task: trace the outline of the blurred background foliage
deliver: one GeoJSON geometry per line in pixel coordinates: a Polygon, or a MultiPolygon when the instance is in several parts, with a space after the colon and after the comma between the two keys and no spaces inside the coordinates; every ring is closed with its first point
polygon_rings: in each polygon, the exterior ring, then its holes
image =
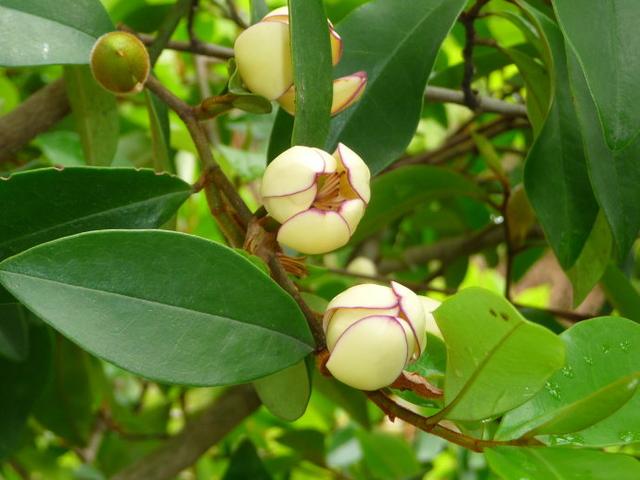
{"type": "MultiPolygon", "coordinates": [[[[405,194],[382,184],[373,188],[386,193],[375,205],[381,216],[363,223],[353,242],[339,252],[312,259],[309,276],[302,281],[308,299],[317,310],[334,295],[370,275],[391,275],[417,289],[428,289],[436,299],[463,287],[478,286],[504,293],[506,246],[501,226],[505,219],[493,208],[501,190],[495,174],[497,167],[511,186],[513,203],[508,207],[514,249],[511,284],[512,297],[529,319],[561,332],[574,319],[561,313],[572,310],[577,317],[622,312],[631,319],[639,314],[637,243],[620,270],[611,266],[605,275],[604,288],[587,289],[573,311],[572,287],[546,243],[525,196],[521,194],[524,158],[533,142],[533,130],[527,121],[504,121],[494,113],[474,113],[462,105],[425,102],[420,122],[403,160],[420,157],[431,166],[438,181],[426,188],[410,171],[403,182],[410,191],[404,204],[392,196],[405,194]],[[358,256],[374,260],[375,269],[362,260],[352,263],[358,256]]],[[[222,388],[191,388],[161,385],[141,379],[89,355],[59,335],[35,322],[30,333],[32,353],[19,374],[31,378],[27,392],[4,392],[0,397],[0,422],[10,422],[2,403],[23,399],[28,422],[20,447],[0,468],[0,476],[6,480],[37,479],[105,479],[145,455],[183,427],[186,418],[201,410],[220,394],[222,388]],[[51,369],[49,382],[41,381],[46,369],[51,369]],[[27,405],[40,392],[34,406],[27,405]]],[[[455,446],[399,421],[391,422],[362,394],[326,378],[316,378],[309,408],[301,419],[288,424],[261,408],[181,474],[180,479],[245,478],[321,479],[325,478],[463,480],[499,478],[489,471],[485,457],[455,446]]],[[[476,46],[473,85],[479,93],[513,103],[531,102],[535,93],[526,85],[543,83],[548,73],[520,11],[508,1],[493,0],[476,23],[477,36],[487,41],[476,46]]],[[[194,147],[181,120],[159,106],[156,120],[148,115],[148,98],[142,93],[117,100],[119,134],[112,166],[156,167],[152,134],[156,121],[169,130],[170,150],[166,168],[192,184],[199,176],[194,147]]],[[[258,208],[258,181],[264,169],[274,115],[257,115],[235,110],[208,123],[208,131],[217,159],[252,208],[258,208]]],[[[192,104],[223,90],[228,79],[226,61],[165,49],[154,70],[158,77],[172,92],[192,104]]],[[[12,164],[0,164],[5,173],[45,166],[85,165],[82,142],[71,114],[19,152],[12,164]]],[[[0,69],[0,116],[9,113],[36,91],[63,75],[63,66],[0,69]]],[[[154,33],[174,3],[170,0],[101,0],[115,24],[123,24],[141,33],[154,33]]],[[[231,48],[240,29],[226,1],[202,0],[193,25],[197,39],[231,48]]],[[[428,84],[459,90],[463,73],[464,26],[457,22],[440,50],[428,84]]],[[[177,230],[215,240],[222,240],[202,193],[188,199],[174,220],[177,230]]],[[[443,343],[430,335],[428,377],[435,381],[442,377],[446,360],[443,343]]],[[[367,0],[325,0],[326,12],[334,23],[367,0]]],[[[0,303],[0,315],[31,315],[17,305],[0,303]]],[[[188,42],[187,26],[183,20],[172,39],[188,42]]],[[[242,21],[249,21],[249,1],[236,2],[242,21]]],[[[627,453],[640,454],[638,443],[623,448],[627,453]]],[[[550,11],[546,1],[530,1],[543,11],[550,11]]],[[[267,1],[269,8],[284,5],[285,1],[267,1]]]]}

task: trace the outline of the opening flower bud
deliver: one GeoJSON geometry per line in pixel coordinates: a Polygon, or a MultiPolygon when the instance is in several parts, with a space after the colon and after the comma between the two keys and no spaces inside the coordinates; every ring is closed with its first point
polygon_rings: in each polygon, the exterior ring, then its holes
{"type": "MultiPolygon", "coordinates": [[[[367,75],[365,71],[360,71],[348,76],[342,77],[333,81],[333,94],[331,110],[331,115],[335,115],[343,111],[358,101],[362,95],[367,82],[367,75]]],[[[292,85],[284,94],[277,99],[281,107],[291,115],[295,115],[295,86],[292,85]]]]}
{"type": "Polygon", "coordinates": [[[363,160],[354,152],[343,144],[339,144],[333,156],[317,148],[294,146],[281,154],[269,164],[263,176],[261,191],[265,208],[272,217],[282,224],[277,235],[278,242],[302,253],[311,254],[327,253],[343,246],[349,241],[363,215],[370,198],[370,172],[363,160]]]}
{"type": "Polygon", "coordinates": [[[422,300],[415,293],[398,283],[391,281],[391,287],[372,284],[362,284],[350,288],[335,297],[329,304],[323,319],[323,326],[330,355],[326,366],[333,376],[344,383],[358,389],[370,391],[388,386],[398,378],[409,362],[419,358],[426,345],[426,313],[422,300]]]}
{"type": "MultiPolygon", "coordinates": [[[[295,114],[295,91],[293,85],[293,71],[290,39],[288,7],[281,7],[269,13],[259,22],[251,26],[239,35],[234,46],[237,67],[241,78],[249,90],[270,100],[277,100],[288,113],[295,114]]],[[[366,72],[358,72],[352,75],[340,78],[334,81],[334,93],[332,107],[332,114],[339,113],[359,99],[367,79],[366,72]]],[[[339,62],[343,51],[342,40],[331,23],[328,19],[332,61],[334,66],[339,62]]]]}
{"type": "Polygon", "coordinates": [[[125,94],[136,93],[142,90],[150,72],[150,59],[145,45],[135,36],[126,32],[117,31],[108,33],[100,37],[93,46],[90,60],[91,70],[96,81],[105,89],[116,94],[125,94]]]}

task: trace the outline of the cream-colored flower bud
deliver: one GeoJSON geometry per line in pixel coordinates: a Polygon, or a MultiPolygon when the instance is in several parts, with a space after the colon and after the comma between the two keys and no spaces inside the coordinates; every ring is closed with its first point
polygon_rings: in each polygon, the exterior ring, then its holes
{"type": "MultiPolygon", "coordinates": [[[[271,100],[277,100],[288,113],[295,114],[295,91],[293,85],[293,73],[290,38],[288,7],[281,7],[269,13],[259,22],[251,26],[239,35],[234,46],[237,68],[243,81],[248,89],[271,100]]],[[[338,114],[359,99],[366,84],[367,77],[365,72],[358,72],[334,81],[333,91],[332,114],[338,114]]],[[[332,60],[334,66],[339,62],[343,51],[342,39],[328,20],[332,60]]]]}
{"type": "MultiPolygon", "coordinates": [[[[336,115],[349,107],[358,101],[363,94],[367,81],[367,75],[365,71],[360,71],[348,76],[342,77],[333,81],[333,94],[331,110],[331,115],[336,115]]],[[[295,115],[295,86],[292,85],[284,94],[277,99],[281,107],[291,115],[295,115]]]]}
{"type": "Polygon", "coordinates": [[[330,356],[326,366],[333,376],[344,383],[362,390],[376,390],[389,385],[398,378],[408,363],[420,356],[426,345],[426,314],[421,300],[415,293],[396,282],[392,282],[390,287],[372,284],[362,284],[350,288],[335,297],[329,304],[323,319],[323,327],[330,356]]]}
{"type": "Polygon", "coordinates": [[[327,253],[343,246],[349,241],[363,215],[370,198],[370,172],[363,160],[354,152],[344,145],[339,144],[333,156],[317,148],[295,146],[285,151],[270,163],[265,171],[262,181],[261,193],[265,207],[271,216],[282,224],[276,236],[279,242],[302,253],[311,254],[327,253]]]}

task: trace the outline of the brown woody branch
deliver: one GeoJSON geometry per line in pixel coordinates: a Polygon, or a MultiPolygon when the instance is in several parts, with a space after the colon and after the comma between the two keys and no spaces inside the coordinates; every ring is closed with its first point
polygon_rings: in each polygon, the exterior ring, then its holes
{"type": "Polygon", "coordinates": [[[164,442],[159,448],[114,476],[111,480],[168,480],[176,477],[181,471],[195,463],[199,457],[236,427],[260,406],[260,401],[251,386],[245,385],[230,388],[224,393],[196,418],[195,418],[177,435],[164,442]]]}

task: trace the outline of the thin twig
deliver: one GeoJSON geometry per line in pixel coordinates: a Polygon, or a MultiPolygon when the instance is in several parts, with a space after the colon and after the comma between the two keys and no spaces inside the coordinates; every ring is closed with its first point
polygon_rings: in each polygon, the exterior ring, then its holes
{"type": "MultiPolygon", "coordinates": [[[[473,110],[477,112],[496,113],[509,116],[527,118],[527,111],[525,106],[521,104],[511,103],[491,97],[480,96],[476,95],[476,106],[473,110]]],[[[468,106],[465,96],[463,92],[446,88],[434,86],[428,86],[425,92],[425,98],[429,101],[443,103],[453,103],[468,106]]]]}
{"type": "Polygon", "coordinates": [[[477,0],[475,4],[467,11],[462,14],[459,19],[465,28],[465,46],[463,50],[464,66],[464,73],[462,83],[462,87],[465,104],[472,110],[477,110],[479,104],[472,87],[473,77],[475,73],[475,68],[473,60],[473,53],[475,41],[475,21],[481,10],[489,0],[477,0]]]}

